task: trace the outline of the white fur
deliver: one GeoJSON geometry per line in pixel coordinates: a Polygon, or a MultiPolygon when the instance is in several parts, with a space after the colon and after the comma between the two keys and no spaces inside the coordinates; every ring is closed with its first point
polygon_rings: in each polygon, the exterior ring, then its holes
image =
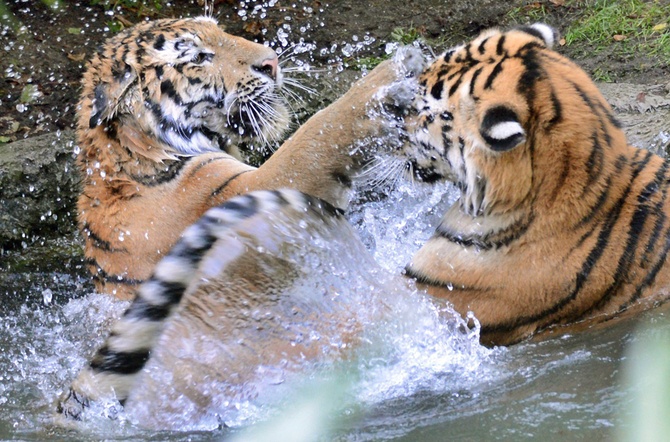
{"type": "Polygon", "coordinates": [[[156,277],[162,281],[180,283],[187,285],[192,276],[193,270],[189,261],[180,257],[168,255],[159,262],[154,271],[156,277]]]}
{"type": "MultiPolygon", "coordinates": [[[[208,210],[205,214],[205,216],[212,219],[217,221],[222,224],[222,226],[227,228],[231,224],[235,223],[242,219],[238,211],[226,208],[216,207],[208,210]]],[[[212,233],[216,234],[216,231],[212,233]]]]}
{"type": "MultiPolygon", "coordinates": [[[[220,277],[224,269],[233,261],[246,252],[247,246],[238,239],[230,235],[226,238],[222,234],[221,239],[214,245],[210,251],[199,264],[199,270],[203,278],[213,278],[220,277]]],[[[226,227],[222,229],[229,233],[231,232],[226,227]]]]}
{"type": "Polygon", "coordinates": [[[497,123],[490,128],[489,133],[490,136],[495,139],[502,140],[506,139],[518,134],[525,134],[525,133],[522,127],[518,122],[512,121],[507,121],[505,122],[497,123]]]}
{"type": "Polygon", "coordinates": [[[536,23],[530,26],[542,34],[544,40],[548,48],[553,48],[555,43],[555,34],[554,29],[547,25],[542,23],[536,23]]]}
{"type": "Polygon", "coordinates": [[[115,352],[133,352],[142,349],[152,348],[154,345],[165,322],[159,322],[143,320],[140,321],[120,320],[112,330],[118,334],[109,338],[107,344],[110,349],[115,352]]]}
{"type": "Polygon", "coordinates": [[[191,249],[198,249],[202,248],[206,246],[205,237],[207,233],[204,227],[198,223],[194,223],[183,232],[181,240],[191,249]]]}

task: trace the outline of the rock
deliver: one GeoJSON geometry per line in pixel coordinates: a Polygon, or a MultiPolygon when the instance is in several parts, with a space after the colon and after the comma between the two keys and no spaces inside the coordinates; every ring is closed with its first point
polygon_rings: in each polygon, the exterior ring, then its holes
{"type": "Polygon", "coordinates": [[[48,134],[0,145],[0,251],[31,243],[40,238],[54,238],[72,234],[76,229],[76,201],[79,190],[79,175],[74,162],[75,134],[71,131],[48,134]]]}
{"type": "Polygon", "coordinates": [[[605,83],[597,85],[612,107],[628,138],[629,143],[637,147],[648,149],[667,158],[670,154],[670,96],[666,91],[664,85],[652,85],[621,83],[605,83]]]}

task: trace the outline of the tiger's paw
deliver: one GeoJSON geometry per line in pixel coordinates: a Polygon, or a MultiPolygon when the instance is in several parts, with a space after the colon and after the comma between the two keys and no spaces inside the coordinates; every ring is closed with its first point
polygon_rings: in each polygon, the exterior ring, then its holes
{"type": "Polygon", "coordinates": [[[385,146],[384,151],[390,151],[401,146],[405,141],[407,136],[406,123],[405,119],[416,114],[416,100],[420,87],[417,79],[424,67],[426,61],[420,49],[410,46],[398,49],[393,59],[383,62],[368,75],[375,76],[389,75],[390,80],[384,85],[378,88],[368,105],[367,114],[371,121],[381,123],[378,137],[374,140],[377,144],[385,146]]]}
{"type": "Polygon", "coordinates": [[[397,79],[377,92],[376,97],[381,104],[383,112],[387,117],[393,117],[396,119],[400,119],[406,116],[413,111],[415,99],[419,90],[419,86],[417,78],[422,71],[425,65],[425,59],[421,51],[417,48],[409,46],[399,48],[390,63],[392,68],[396,70],[397,79]]]}
{"type": "Polygon", "coordinates": [[[69,419],[77,420],[81,420],[81,415],[84,411],[84,410],[90,406],[90,402],[88,397],[79,393],[71,388],[62,394],[57,403],[57,413],[69,419]]]}

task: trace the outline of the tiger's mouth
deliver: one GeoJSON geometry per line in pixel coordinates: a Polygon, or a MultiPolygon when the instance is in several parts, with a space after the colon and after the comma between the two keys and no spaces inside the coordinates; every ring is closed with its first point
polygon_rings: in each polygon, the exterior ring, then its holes
{"type": "Polygon", "coordinates": [[[258,140],[265,144],[280,140],[289,127],[290,118],[287,106],[283,98],[271,89],[263,93],[252,97],[235,98],[230,105],[223,104],[226,114],[226,124],[231,132],[241,140],[246,141],[258,140]]]}

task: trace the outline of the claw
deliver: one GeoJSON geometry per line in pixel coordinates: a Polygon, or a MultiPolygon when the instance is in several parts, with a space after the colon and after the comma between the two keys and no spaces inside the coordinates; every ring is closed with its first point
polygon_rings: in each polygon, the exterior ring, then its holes
{"type": "Polygon", "coordinates": [[[80,416],[84,409],[89,407],[90,403],[88,398],[84,396],[80,396],[77,392],[70,388],[69,391],[61,396],[57,406],[57,412],[68,418],[76,420],[80,420],[80,416]]]}

